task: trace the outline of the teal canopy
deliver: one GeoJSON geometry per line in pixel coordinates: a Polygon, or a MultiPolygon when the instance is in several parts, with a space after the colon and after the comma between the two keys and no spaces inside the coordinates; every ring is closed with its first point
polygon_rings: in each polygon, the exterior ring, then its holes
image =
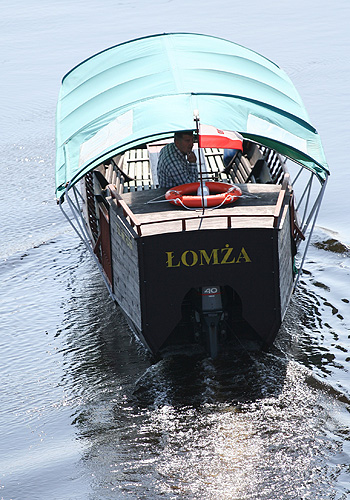
{"type": "Polygon", "coordinates": [[[238,131],[245,137],[272,148],[313,171],[322,183],[329,173],[319,135],[312,125],[299,95],[289,78],[276,64],[256,53],[232,42],[219,38],[199,34],[176,33],[149,36],[124,43],[105,50],[79,64],[63,78],[57,107],[56,128],[56,197],[62,196],[67,185],[71,186],[103,160],[130,148],[172,135],[177,130],[195,130],[194,111],[198,110],[201,123],[214,126],[220,129],[238,131]]]}

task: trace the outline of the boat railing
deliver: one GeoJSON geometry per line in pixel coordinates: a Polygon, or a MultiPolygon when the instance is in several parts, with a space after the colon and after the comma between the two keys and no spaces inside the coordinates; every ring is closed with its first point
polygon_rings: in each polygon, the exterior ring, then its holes
{"type": "Polygon", "coordinates": [[[83,204],[85,203],[77,186],[73,185],[71,189],[73,197],[70,196],[70,191],[67,186],[64,197],[61,197],[58,201],[59,206],[63,214],[75,232],[87,248],[101,271],[101,274],[111,297],[113,298],[113,293],[111,283],[102,266],[97,251],[96,253],[97,246],[96,245],[99,238],[98,235],[96,240],[91,228],[91,220],[87,221],[83,215],[83,204]],[[73,218],[63,209],[63,204],[65,198],[67,201],[73,218]]]}
{"type": "Polygon", "coordinates": [[[122,207],[124,217],[129,218],[130,224],[134,229],[135,226],[138,236],[142,236],[141,229],[141,223],[137,218],[123,199],[122,197],[117,191],[113,185],[108,185],[109,191],[111,195],[112,198],[116,200],[118,206],[122,207]]]}

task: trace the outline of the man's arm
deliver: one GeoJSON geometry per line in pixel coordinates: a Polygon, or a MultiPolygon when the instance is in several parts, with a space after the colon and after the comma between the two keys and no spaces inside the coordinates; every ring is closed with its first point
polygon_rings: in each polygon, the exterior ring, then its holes
{"type": "Polygon", "coordinates": [[[187,155],[187,159],[189,163],[195,163],[195,164],[197,163],[197,159],[195,154],[194,151],[192,151],[187,155]]]}

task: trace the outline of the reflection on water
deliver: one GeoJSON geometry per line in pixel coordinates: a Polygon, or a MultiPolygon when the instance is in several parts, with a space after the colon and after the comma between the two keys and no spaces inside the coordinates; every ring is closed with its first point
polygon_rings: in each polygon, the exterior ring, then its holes
{"type": "MultiPolygon", "coordinates": [[[[349,494],[350,400],[348,378],[349,350],[349,287],[342,281],[349,271],[349,256],[312,244],[299,289],[294,296],[275,346],[266,352],[229,354],[214,362],[209,359],[173,356],[154,364],[137,341],[133,339],[121,312],[111,301],[102,281],[82,245],[70,234],[60,236],[65,241],[64,250],[53,240],[7,259],[0,270],[5,286],[11,283],[11,292],[1,301],[4,351],[7,362],[1,370],[7,384],[3,387],[0,419],[3,429],[2,450],[15,446],[15,452],[5,454],[1,463],[5,498],[25,498],[29,487],[33,498],[46,498],[48,491],[57,493],[52,498],[95,499],[145,498],[187,499],[346,499],[349,494]],[[38,480],[44,470],[46,479],[38,480]],[[35,282],[29,278],[35,270],[35,282]]],[[[319,231],[315,242],[328,241],[319,231]]]]}
{"type": "Polygon", "coordinates": [[[107,491],[111,495],[113,491],[129,493],[135,498],[154,498],[275,498],[283,491],[283,498],[294,498],[297,490],[300,498],[324,498],[325,492],[332,492],[338,475],[348,467],[348,459],[336,438],[342,431],[335,417],[330,417],[336,406],[336,401],[310,385],[310,373],[295,363],[267,355],[251,361],[257,365],[249,369],[245,367],[245,375],[238,376],[235,369],[231,372],[206,360],[199,361],[196,368],[187,370],[179,360],[166,360],[150,368],[138,383],[135,394],[131,386],[124,386],[111,390],[106,387],[97,393],[94,402],[90,402],[76,421],[80,436],[90,444],[83,456],[84,465],[93,475],[92,487],[98,497],[107,491]],[[227,402],[214,402],[217,395],[221,399],[225,395],[227,402]],[[267,395],[256,399],[257,387],[260,393],[264,391],[267,395]],[[253,375],[258,374],[255,387],[253,375]],[[187,387],[181,384],[185,381],[189,382],[187,387]],[[238,392],[239,401],[233,399],[238,392]]]}
{"type": "Polygon", "coordinates": [[[319,230],[315,233],[314,241],[309,253],[309,257],[305,265],[303,279],[292,305],[293,314],[297,314],[301,321],[301,330],[303,335],[298,334],[298,353],[292,352],[296,360],[302,361],[304,365],[310,367],[319,378],[324,379],[350,398],[348,370],[350,358],[350,325],[349,321],[350,313],[350,263],[348,247],[336,239],[319,230]]]}
{"type": "Polygon", "coordinates": [[[85,474],[89,477],[93,499],[115,498],[262,499],[304,499],[346,498],[350,492],[348,481],[350,477],[348,447],[343,444],[349,442],[349,395],[345,387],[329,378],[329,374],[340,377],[348,371],[332,353],[342,342],[339,337],[337,345],[332,342],[341,321],[328,305],[328,297],[316,293],[312,287],[312,272],[310,271],[292,303],[275,347],[264,353],[236,353],[213,362],[209,359],[174,356],[153,364],[140,345],[131,339],[129,330],[118,308],[113,307],[101,283],[85,281],[83,287],[72,288],[70,301],[61,333],[64,364],[63,384],[73,393],[76,402],[72,422],[84,447],[81,462],[85,474]],[[328,323],[322,309],[327,307],[334,321],[328,323]]]}

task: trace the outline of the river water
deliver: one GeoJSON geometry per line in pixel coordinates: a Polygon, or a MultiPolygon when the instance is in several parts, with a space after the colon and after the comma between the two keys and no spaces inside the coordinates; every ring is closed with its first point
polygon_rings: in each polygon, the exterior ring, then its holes
{"type": "Polygon", "coordinates": [[[171,0],[131,1],[2,0],[0,27],[1,92],[0,97],[1,182],[0,301],[0,431],[0,496],[1,500],[228,499],[311,499],[350,499],[350,223],[350,172],[347,156],[348,137],[350,60],[349,0],[295,0],[291,2],[248,0],[244,3],[171,0]],[[202,32],[227,38],[264,54],[284,68],[297,87],[322,140],[332,173],[300,285],[293,299],[274,347],[263,353],[213,361],[172,358],[153,364],[140,345],[134,341],[118,308],[114,307],[89,255],[64,219],[54,200],[54,127],[56,102],[62,76],[81,60],[111,45],[143,35],[174,31],[202,32]]]}

